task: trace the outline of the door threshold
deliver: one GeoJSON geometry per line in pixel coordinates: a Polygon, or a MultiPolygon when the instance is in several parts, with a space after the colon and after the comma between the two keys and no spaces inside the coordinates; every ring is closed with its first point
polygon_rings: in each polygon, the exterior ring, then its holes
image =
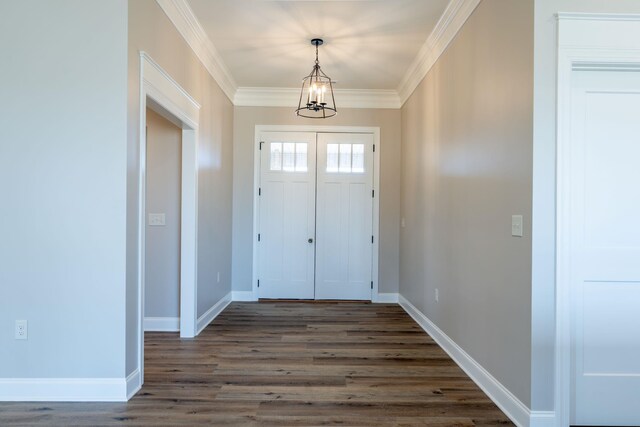
{"type": "Polygon", "coordinates": [[[264,298],[260,298],[257,302],[267,302],[290,303],[299,303],[320,304],[324,304],[347,303],[356,303],[371,304],[371,301],[367,300],[351,300],[329,299],[318,300],[310,299],[282,299],[264,298]]]}

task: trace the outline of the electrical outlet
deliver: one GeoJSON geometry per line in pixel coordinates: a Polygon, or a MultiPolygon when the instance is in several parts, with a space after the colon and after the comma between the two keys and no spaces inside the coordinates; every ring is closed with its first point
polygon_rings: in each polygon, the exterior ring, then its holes
{"type": "Polygon", "coordinates": [[[217,281],[219,284],[220,280],[220,272],[217,272],[217,281]]]}
{"type": "Polygon", "coordinates": [[[402,218],[401,219],[401,228],[405,228],[406,226],[406,221],[404,217],[402,218]]]}
{"type": "Polygon", "coordinates": [[[439,302],[439,290],[437,287],[435,290],[435,301],[438,302],[439,302]]]}
{"type": "Polygon", "coordinates": [[[27,340],[28,338],[28,327],[27,320],[16,320],[15,325],[15,339],[20,340],[27,340]]]}

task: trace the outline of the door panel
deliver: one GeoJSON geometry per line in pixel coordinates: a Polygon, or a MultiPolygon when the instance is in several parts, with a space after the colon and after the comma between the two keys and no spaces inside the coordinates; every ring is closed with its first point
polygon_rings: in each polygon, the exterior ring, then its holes
{"type": "Polygon", "coordinates": [[[314,299],[314,279],[315,245],[307,241],[315,236],[315,192],[316,140],[315,133],[275,132],[263,132],[262,137],[260,183],[258,263],[259,298],[314,299]]]}
{"type": "Polygon", "coordinates": [[[372,241],[373,229],[373,134],[353,134],[319,133],[317,138],[318,146],[317,193],[316,294],[316,299],[340,299],[371,300],[372,265],[373,245],[372,241]]]}
{"type": "Polygon", "coordinates": [[[576,72],[572,96],[572,139],[571,143],[572,185],[571,205],[573,227],[571,231],[572,261],[572,359],[573,363],[572,394],[572,425],[640,425],[640,249],[640,223],[637,216],[640,211],[640,139],[640,72],[576,72]]]}

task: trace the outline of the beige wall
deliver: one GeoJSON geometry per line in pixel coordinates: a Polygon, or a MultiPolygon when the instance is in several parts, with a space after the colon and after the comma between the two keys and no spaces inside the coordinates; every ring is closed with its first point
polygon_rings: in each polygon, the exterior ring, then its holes
{"type": "Polygon", "coordinates": [[[198,226],[197,315],[201,316],[231,290],[231,232],[233,129],[233,107],[231,103],[154,0],[129,1],[129,30],[128,138],[127,285],[127,374],[135,369],[138,337],[137,332],[137,243],[137,202],[139,104],[139,51],[145,51],[162,67],[201,105],[198,147],[198,226]],[[221,280],[216,282],[219,271],[221,280]]]}
{"type": "Polygon", "coordinates": [[[236,107],[234,115],[234,150],[233,243],[233,291],[248,291],[252,289],[253,202],[255,125],[315,125],[338,126],[371,126],[380,127],[381,132],[380,201],[380,237],[379,292],[384,293],[396,293],[398,288],[399,271],[400,137],[400,110],[368,109],[339,109],[338,116],[323,120],[305,119],[295,116],[293,108],[259,107],[236,107]]]}
{"type": "Polygon", "coordinates": [[[147,107],[146,114],[147,137],[146,164],[146,195],[145,292],[144,317],[179,317],[180,288],[180,232],[181,188],[181,165],[182,131],[172,123],[147,107]],[[149,213],[165,214],[165,226],[149,226],[149,213]]]}
{"type": "Polygon", "coordinates": [[[527,406],[530,402],[531,320],[531,226],[533,103],[533,0],[484,0],[402,109],[402,214],[406,220],[406,228],[401,229],[401,247],[400,292],[527,406]],[[524,215],[524,238],[511,237],[511,217],[514,213],[524,215]],[[435,289],[439,289],[439,302],[435,302],[435,289]]]}

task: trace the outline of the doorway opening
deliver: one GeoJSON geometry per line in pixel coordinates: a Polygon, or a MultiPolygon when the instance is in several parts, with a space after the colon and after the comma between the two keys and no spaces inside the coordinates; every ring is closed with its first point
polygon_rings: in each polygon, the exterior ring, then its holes
{"type": "Polygon", "coordinates": [[[145,244],[145,273],[144,332],[180,332],[180,223],[182,130],[148,106],[146,113],[146,196],[145,205],[146,209],[145,244]]]}
{"type": "MultiPolygon", "coordinates": [[[[177,127],[181,134],[180,164],[179,231],[179,329],[181,338],[193,338],[196,334],[197,314],[196,310],[197,292],[196,274],[197,266],[197,145],[200,109],[200,105],[152,59],[144,52],[140,52],[139,152],[138,199],[138,293],[137,298],[138,328],[138,368],[140,375],[140,387],[144,381],[144,332],[146,265],[147,249],[146,245],[147,211],[147,107],[177,127]]],[[[161,222],[161,217],[154,217],[153,220],[161,222]]]]}

